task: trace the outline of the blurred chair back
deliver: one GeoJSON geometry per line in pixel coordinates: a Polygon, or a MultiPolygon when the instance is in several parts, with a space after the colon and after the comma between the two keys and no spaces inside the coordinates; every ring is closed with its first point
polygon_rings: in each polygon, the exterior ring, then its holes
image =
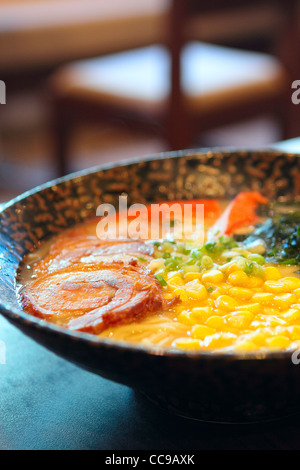
{"type": "Polygon", "coordinates": [[[295,45],[295,39],[297,32],[298,0],[212,0],[208,1],[186,0],[170,0],[169,16],[166,21],[166,42],[162,47],[142,48],[85,61],[75,62],[58,71],[51,81],[54,110],[54,125],[56,141],[56,156],[61,174],[66,173],[70,135],[75,121],[97,120],[104,122],[111,119],[136,130],[156,132],[166,141],[168,149],[179,149],[193,146],[196,138],[208,130],[263,114],[272,114],[280,122],[283,137],[293,137],[289,118],[291,77],[299,70],[299,59],[295,45]],[[202,32],[214,16],[219,22],[214,43],[208,45],[202,32]],[[144,68],[147,53],[153,62],[159,59],[159,64],[147,63],[147,81],[144,68]],[[165,80],[157,80],[166,70],[170,71],[168,87],[165,80]],[[149,98],[149,83],[153,80],[155,87],[149,98]],[[138,98],[134,84],[138,84],[138,98]],[[232,18],[232,27],[227,27],[232,18]]]}
{"type": "MultiPolygon", "coordinates": [[[[168,30],[168,39],[167,46],[170,50],[171,60],[171,89],[168,112],[168,133],[173,135],[173,148],[179,148],[190,140],[195,132],[206,130],[218,125],[218,112],[210,119],[209,112],[205,125],[200,112],[200,120],[189,111],[185,101],[185,93],[182,81],[183,75],[182,52],[185,46],[192,40],[206,38],[207,32],[202,33],[201,29],[205,24],[205,19],[215,15],[219,18],[223,16],[222,25],[228,18],[228,24],[233,26],[232,31],[220,32],[219,37],[214,30],[214,36],[220,44],[231,47],[256,50],[270,54],[276,58],[282,66],[286,77],[284,89],[279,86],[277,96],[271,97],[271,103],[261,102],[266,112],[279,104],[279,113],[282,117],[281,123],[283,138],[296,137],[298,127],[287,111],[292,110],[290,104],[290,89],[293,79],[300,77],[300,55],[297,51],[296,45],[299,38],[300,2],[296,0],[214,0],[208,1],[186,0],[171,0],[168,30]],[[175,136],[178,136],[178,142],[174,141],[175,136]],[[234,20],[240,21],[240,27],[234,20]],[[261,14],[263,21],[258,21],[261,14]]],[[[261,106],[258,102],[249,104],[243,111],[239,109],[238,113],[243,119],[243,114],[248,115],[255,114],[255,105],[259,114],[261,106]]],[[[227,109],[228,122],[235,121],[236,110],[232,109],[230,115],[227,109]]]]}

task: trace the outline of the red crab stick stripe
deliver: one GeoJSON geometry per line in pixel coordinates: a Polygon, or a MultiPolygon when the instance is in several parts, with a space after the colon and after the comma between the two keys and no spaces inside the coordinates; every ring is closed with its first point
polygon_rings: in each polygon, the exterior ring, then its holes
{"type": "MultiPolygon", "coordinates": [[[[167,205],[169,208],[174,205],[179,205],[183,210],[184,205],[192,205],[192,217],[196,217],[197,211],[197,206],[202,205],[204,206],[204,215],[205,219],[216,219],[220,215],[221,211],[220,205],[218,201],[214,199],[194,199],[192,200],[179,200],[156,202],[151,204],[147,206],[147,211],[146,216],[150,223],[151,219],[151,215],[156,217],[157,213],[161,210],[161,205],[167,205]]],[[[119,221],[121,221],[125,218],[130,219],[136,217],[130,214],[130,210],[128,211],[120,212],[118,216],[119,216],[119,221]]]]}
{"type": "Polygon", "coordinates": [[[236,197],[227,207],[215,224],[210,232],[213,235],[223,234],[230,235],[236,230],[241,227],[249,226],[251,224],[255,223],[257,219],[256,211],[260,204],[268,204],[268,199],[261,195],[259,192],[254,191],[252,192],[241,192],[236,197]]]}
{"type": "MultiPolygon", "coordinates": [[[[106,216],[106,223],[108,223],[116,218],[118,229],[118,233],[123,237],[130,237],[129,224],[137,218],[142,227],[143,225],[142,236],[144,240],[153,238],[150,230],[154,227],[168,227],[171,221],[176,220],[179,211],[181,220],[203,223],[210,227],[218,218],[221,214],[221,207],[218,201],[214,199],[195,199],[193,200],[179,200],[155,202],[146,206],[139,208],[130,208],[127,210],[121,211],[115,215],[110,215],[106,216]],[[199,210],[199,205],[203,206],[204,211],[199,210]],[[202,221],[202,213],[204,217],[202,221]]],[[[163,228],[160,233],[163,239],[163,228]]]]}

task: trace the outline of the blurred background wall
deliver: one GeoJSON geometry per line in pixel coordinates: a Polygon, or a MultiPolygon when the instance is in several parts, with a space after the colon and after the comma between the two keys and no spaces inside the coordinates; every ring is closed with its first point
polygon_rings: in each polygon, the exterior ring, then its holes
{"type": "MultiPolygon", "coordinates": [[[[51,117],[48,97],[49,83],[58,70],[75,62],[97,57],[103,57],[117,52],[130,50],[164,42],[167,37],[170,0],[84,0],[0,0],[0,80],[5,80],[7,93],[6,104],[0,106],[0,202],[57,176],[57,168],[54,161],[53,130],[50,123],[51,117]]],[[[99,164],[166,150],[167,146],[160,136],[141,135],[121,124],[117,130],[109,122],[100,124],[96,122],[76,127],[71,140],[72,161],[70,171],[84,168],[99,164]]],[[[257,50],[259,37],[258,30],[272,31],[280,19],[269,1],[259,12],[256,5],[245,14],[239,10],[233,14],[219,9],[211,16],[206,11],[198,21],[190,24],[199,40],[228,45],[234,42],[239,47],[257,50]]],[[[281,132],[275,120],[261,112],[258,117],[226,126],[206,130],[199,141],[199,146],[259,146],[272,144],[281,138],[281,132]]]]}

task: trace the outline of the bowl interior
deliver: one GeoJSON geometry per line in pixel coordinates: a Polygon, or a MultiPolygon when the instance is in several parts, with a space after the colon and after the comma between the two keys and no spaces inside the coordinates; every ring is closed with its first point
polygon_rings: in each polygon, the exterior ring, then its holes
{"type": "Polygon", "coordinates": [[[24,256],[35,249],[43,242],[65,229],[96,215],[96,208],[103,203],[118,205],[119,195],[128,195],[128,204],[158,202],[168,200],[185,200],[199,198],[232,198],[242,190],[257,190],[270,199],[281,199],[287,201],[300,201],[300,160],[297,155],[265,150],[255,151],[225,150],[206,151],[189,150],[177,152],[166,153],[118,165],[101,167],[78,173],[50,182],[22,195],[5,205],[0,214],[0,312],[15,326],[51,351],[90,371],[138,390],[168,410],[187,417],[208,421],[229,422],[250,422],[271,419],[299,409],[300,376],[296,367],[292,364],[290,352],[276,352],[265,355],[255,353],[243,354],[214,354],[168,350],[160,351],[142,346],[116,343],[87,334],[69,331],[27,314],[19,306],[16,295],[16,278],[19,266],[24,256]]]}
{"type": "Polygon", "coordinates": [[[296,155],[272,151],[231,151],[209,151],[185,150],[187,151],[165,153],[118,165],[95,168],[52,181],[22,195],[5,205],[0,214],[1,235],[0,240],[0,269],[1,273],[0,294],[0,308],[4,314],[36,323],[37,319],[31,318],[21,310],[16,297],[16,275],[20,264],[24,256],[37,248],[39,244],[68,227],[95,216],[98,205],[105,203],[117,205],[119,196],[126,194],[128,198],[128,204],[158,202],[167,200],[203,198],[232,198],[239,192],[245,190],[257,190],[270,199],[278,198],[290,201],[300,200],[300,158],[296,155]]]}

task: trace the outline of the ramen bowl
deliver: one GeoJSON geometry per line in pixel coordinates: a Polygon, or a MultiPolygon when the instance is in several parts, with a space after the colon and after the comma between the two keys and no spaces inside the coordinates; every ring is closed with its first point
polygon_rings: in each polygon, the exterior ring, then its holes
{"type": "Polygon", "coordinates": [[[20,307],[16,293],[16,278],[20,264],[25,255],[35,250],[43,242],[65,229],[95,216],[97,207],[103,203],[117,204],[120,195],[128,194],[128,203],[149,203],[170,200],[186,200],[209,197],[218,198],[232,198],[242,190],[255,190],[270,198],[296,202],[300,195],[300,158],[296,155],[264,150],[225,150],[205,151],[190,150],[161,154],[116,165],[95,168],[58,179],[38,187],[16,198],[4,206],[0,214],[1,237],[0,270],[1,274],[0,293],[0,310],[9,322],[35,341],[54,353],[84,369],[108,379],[127,386],[145,395],[153,402],[171,412],[192,419],[214,422],[239,423],[248,423],[276,419],[300,410],[300,370],[290,351],[250,352],[208,352],[186,351],[119,342],[86,333],[71,331],[25,313],[20,307]]]}

